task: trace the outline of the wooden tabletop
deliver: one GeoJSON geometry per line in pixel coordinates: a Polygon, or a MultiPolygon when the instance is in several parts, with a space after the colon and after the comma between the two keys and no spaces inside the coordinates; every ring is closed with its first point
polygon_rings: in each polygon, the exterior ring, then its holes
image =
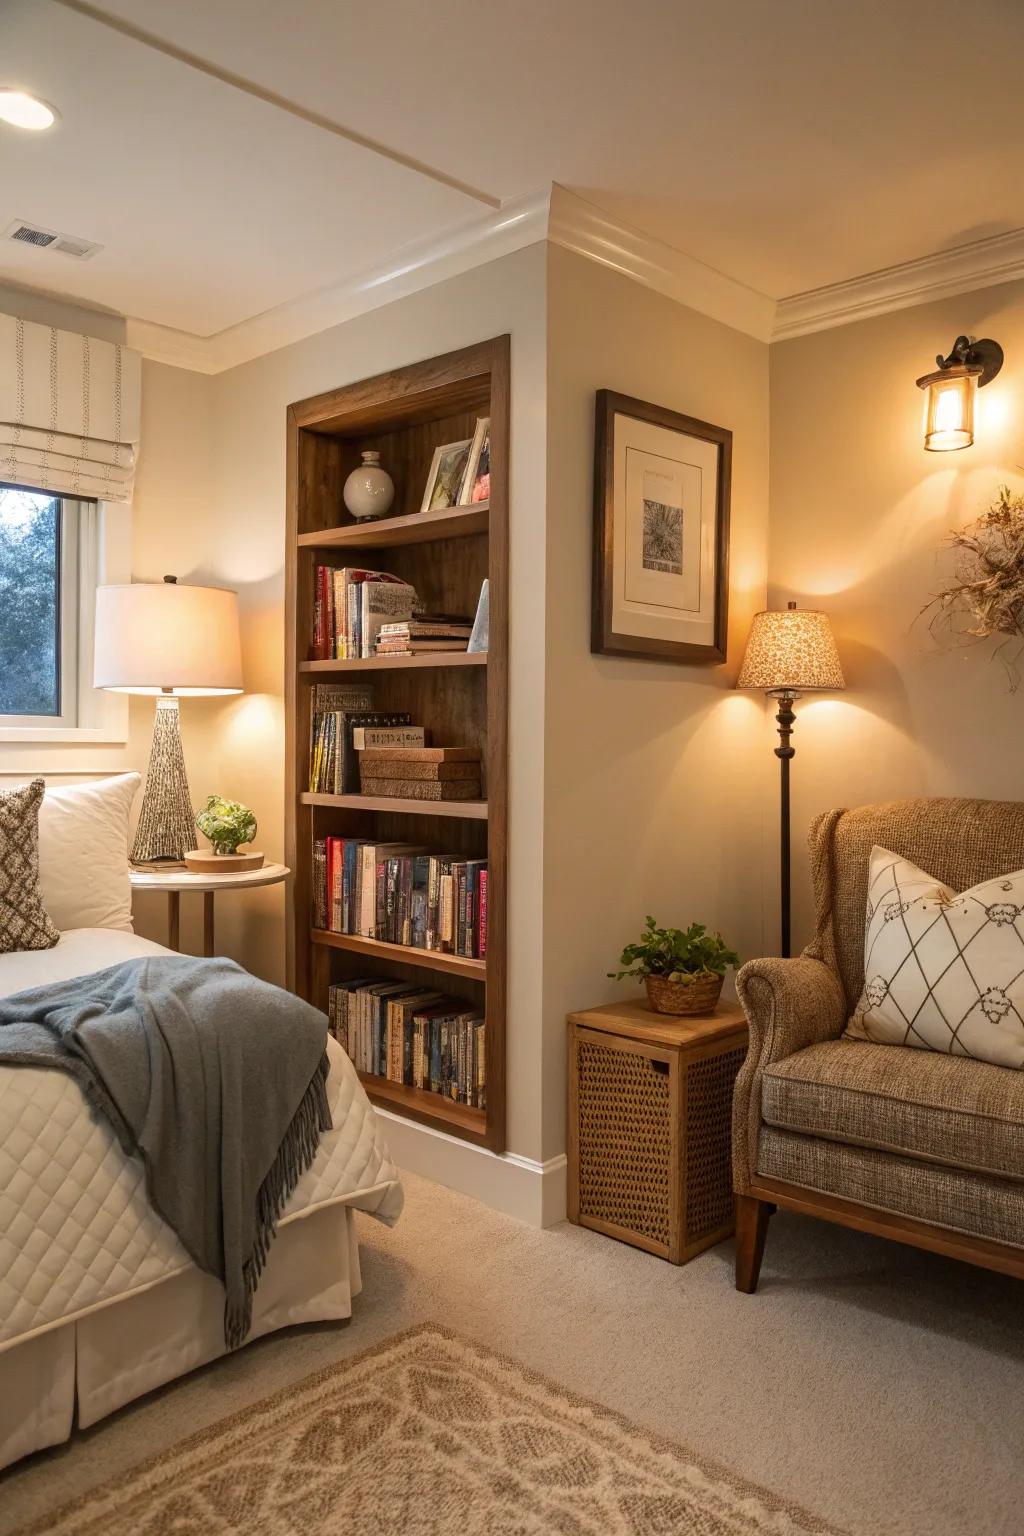
{"type": "Polygon", "coordinates": [[[691,1044],[743,1033],[747,1029],[745,1016],[740,1006],[733,1002],[721,1002],[713,1012],[686,1016],[674,1016],[653,1012],[641,1001],[608,1004],[568,1014],[568,1021],[576,1026],[606,1032],[652,1044],[671,1045],[691,1044]]]}
{"type": "Polygon", "coordinates": [[[290,874],[290,869],[279,863],[265,863],[261,868],[253,870],[218,873],[199,873],[176,867],[165,870],[130,870],[130,880],[133,888],[156,890],[166,892],[213,892],[221,890],[251,888],[280,882],[290,874]]]}

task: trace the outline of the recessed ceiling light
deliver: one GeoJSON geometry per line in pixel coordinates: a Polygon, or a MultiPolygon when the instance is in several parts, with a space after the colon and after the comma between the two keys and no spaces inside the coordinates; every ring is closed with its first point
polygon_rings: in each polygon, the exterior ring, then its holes
{"type": "Polygon", "coordinates": [[[29,130],[40,131],[51,127],[59,114],[55,109],[41,99],[21,90],[11,87],[0,87],[0,119],[16,127],[29,130]]]}

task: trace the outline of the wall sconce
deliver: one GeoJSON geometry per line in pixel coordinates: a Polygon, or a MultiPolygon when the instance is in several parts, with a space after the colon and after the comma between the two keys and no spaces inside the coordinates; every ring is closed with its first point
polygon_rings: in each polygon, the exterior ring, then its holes
{"type": "Polygon", "coordinates": [[[924,437],[924,448],[930,451],[951,451],[972,446],[974,439],[974,402],[976,388],[983,387],[997,375],[1003,363],[1003,349],[991,339],[975,339],[961,334],[956,340],[948,357],[936,356],[937,370],[916,379],[917,386],[926,391],[924,437]]]}

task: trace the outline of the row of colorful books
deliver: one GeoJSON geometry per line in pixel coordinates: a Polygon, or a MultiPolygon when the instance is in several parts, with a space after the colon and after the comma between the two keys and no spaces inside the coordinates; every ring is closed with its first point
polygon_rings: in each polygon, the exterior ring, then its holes
{"type": "Polygon", "coordinates": [[[338,568],[318,564],[315,573],[313,627],[311,660],[367,658],[374,656],[378,634],[385,623],[411,619],[418,603],[414,587],[391,573],[358,568],[338,568]]]}
{"type": "Polygon", "coordinates": [[[483,959],[487,951],[487,861],[431,852],[406,844],[327,836],[313,842],[313,923],[317,929],[360,936],[414,948],[483,959]]]}
{"type": "Polygon", "coordinates": [[[330,1030],[359,1071],[397,1083],[437,1093],[455,1101],[483,1109],[486,1101],[485,1021],[481,1012],[437,991],[400,982],[384,982],[370,978],[356,978],[329,987],[328,1021],[330,1030]]]}

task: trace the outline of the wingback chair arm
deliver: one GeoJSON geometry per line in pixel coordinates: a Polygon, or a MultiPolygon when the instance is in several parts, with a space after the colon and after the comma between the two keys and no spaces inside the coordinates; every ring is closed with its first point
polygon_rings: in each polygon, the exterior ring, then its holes
{"type": "Polygon", "coordinates": [[[747,1016],[749,1028],[749,1051],[736,1081],[733,1110],[733,1183],[738,1193],[745,1193],[756,1170],[757,1149],[761,1118],[761,1076],[766,1066],[814,1043],[838,1037],[846,1025],[847,1007],[841,984],[835,972],[821,960],[803,956],[791,959],[767,958],[747,962],[737,975],[737,994],[747,1016]]]}

